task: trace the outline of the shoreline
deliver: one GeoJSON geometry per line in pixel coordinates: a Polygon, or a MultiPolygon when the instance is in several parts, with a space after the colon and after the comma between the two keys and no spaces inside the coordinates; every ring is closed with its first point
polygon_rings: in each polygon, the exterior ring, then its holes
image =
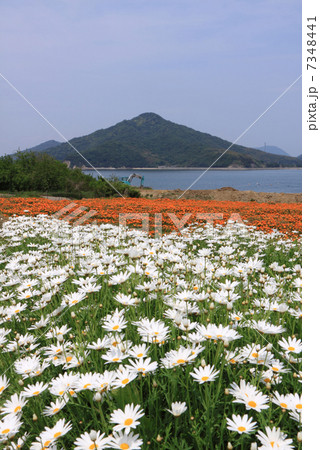
{"type": "Polygon", "coordinates": [[[185,191],[180,189],[168,190],[154,189],[140,188],[139,190],[143,198],[156,199],[179,199],[183,193],[183,200],[207,200],[239,202],[273,203],[302,203],[302,193],[296,193],[258,192],[247,190],[242,191],[231,187],[224,187],[217,189],[195,190],[189,190],[185,191]]]}
{"type": "Polygon", "coordinates": [[[155,170],[159,171],[164,170],[162,171],[172,170],[172,171],[176,170],[183,171],[190,170],[209,171],[207,170],[213,171],[217,170],[226,171],[242,171],[265,170],[302,170],[302,167],[279,167],[257,168],[234,168],[230,167],[226,168],[218,168],[196,167],[151,167],[153,168],[147,167],[148,168],[141,167],[127,168],[99,167],[94,168],[88,167],[81,167],[81,170],[89,171],[100,170],[107,170],[122,171],[126,170],[130,171],[135,170],[155,170]]]}
{"type": "MultiPolygon", "coordinates": [[[[296,193],[258,192],[247,190],[242,191],[228,186],[217,189],[197,190],[191,190],[185,191],[178,189],[169,190],[145,188],[137,188],[141,195],[141,199],[158,200],[156,199],[162,200],[166,199],[173,200],[187,200],[209,200],[233,202],[274,203],[295,203],[302,204],[302,193],[296,193]]],[[[41,194],[38,198],[45,198],[49,200],[61,200],[78,201],[68,198],[41,194]]],[[[16,194],[0,193],[0,199],[21,198],[25,199],[27,201],[29,197],[20,197],[16,194]]]]}

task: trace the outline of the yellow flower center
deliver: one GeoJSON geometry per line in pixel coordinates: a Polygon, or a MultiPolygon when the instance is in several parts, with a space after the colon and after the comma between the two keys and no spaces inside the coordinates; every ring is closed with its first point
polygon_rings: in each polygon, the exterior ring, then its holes
{"type": "Polygon", "coordinates": [[[129,449],[129,445],[127,443],[123,443],[121,444],[120,445],[120,449],[125,450],[129,449]]]}
{"type": "Polygon", "coordinates": [[[60,408],[55,408],[52,412],[55,414],[56,413],[60,411],[60,408]]]}
{"type": "Polygon", "coordinates": [[[296,409],[302,409],[302,404],[296,404],[296,409]]]}
{"type": "Polygon", "coordinates": [[[287,408],[287,404],[285,403],[280,403],[280,406],[283,408],[287,408]]]}
{"type": "Polygon", "coordinates": [[[43,448],[45,449],[50,445],[51,441],[52,440],[48,440],[44,443],[44,447],[43,448]]]}
{"type": "Polygon", "coordinates": [[[204,376],[201,378],[202,381],[206,381],[210,378],[208,376],[204,376]]]}
{"type": "Polygon", "coordinates": [[[257,406],[256,402],[252,401],[249,401],[248,404],[249,406],[253,407],[253,408],[257,406]]]}
{"type": "Polygon", "coordinates": [[[54,434],[54,437],[55,439],[61,436],[61,432],[58,432],[54,434]]]}
{"type": "Polygon", "coordinates": [[[130,381],[128,380],[130,379],[126,378],[122,380],[122,384],[124,385],[128,383],[130,381]]]}
{"type": "Polygon", "coordinates": [[[91,383],[88,383],[84,385],[83,388],[85,389],[91,385],[91,383]]]}
{"type": "Polygon", "coordinates": [[[186,362],[184,359],[178,359],[177,362],[177,364],[182,364],[186,362]]]}
{"type": "Polygon", "coordinates": [[[16,413],[21,410],[21,406],[17,406],[14,410],[14,413],[16,413]]]}
{"type": "Polygon", "coordinates": [[[112,361],[116,362],[119,361],[119,358],[116,357],[115,359],[114,357],[112,361]]]}
{"type": "Polygon", "coordinates": [[[289,351],[294,351],[295,349],[295,348],[291,346],[289,347],[288,348],[289,351]]]}
{"type": "Polygon", "coordinates": [[[275,371],[279,371],[279,368],[275,367],[272,367],[272,370],[275,371]]]}
{"type": "Polygon", "coordinates": [[[252,357],[257,358],[258,357],[258,353],[254,352],[253,354],[252,352],[252,357]]]}
{"type": "Polygon", "coordinates": [[[133,423],[133,419],[131,418],[129,418],[125,420],[124,424],[125,426],[129,426],[133,423]]]}
{"type": "Polygon", "coordinates": [[[95,443],[94,443],[89,446],[89,450],[94,450],[96,447],[95,443]]]}
{"type": "Polygon", "coordinates": [[[119,327],[119,325],[115,325],[113,328],[113,330],[117,330],[119,327]]]}
{"type": "Polygon", "coordinates": [[[66,359],[66,362],[70,362],[72,360],[72,356],[68,356],[66,359]]]}
{"type": "Polygon", "coordinates": [[[37,391],[33,392],[33,395],[37,395],[41,392],[40,391],[37,391]]]}
{"type": "Polygon", "coordinates": [[[4,434],[8,434],[10,431],[10,429],[8,428],[1,431],[3,432],[0,433],[4,434]]]}
{"type": "Polygon", "coordinates": [[[143,355],[143,353],[140,353],[136,355],[138,356],[136,357],[141,358],[143,355]]]}
{"type": "Polygon", "coordinates": [[[238,431],[242,432],[246,431],[246,428],[244,426],[240,426],[236,429],[238,429],[238,431]]]}
{"type": "Polygon", "coordinates": [[[0,388],[0,392],[2,392],[4,390],[4,386],[1,386],[0,388]]]}

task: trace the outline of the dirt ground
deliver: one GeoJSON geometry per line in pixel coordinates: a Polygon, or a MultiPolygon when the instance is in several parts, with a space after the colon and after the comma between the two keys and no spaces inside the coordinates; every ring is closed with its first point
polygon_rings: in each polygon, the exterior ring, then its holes
{"type": "MultiPolygon", "coordinates": [[[[223,188],[212,190],[188,190],[181,198],[188,199],[208,200],[227,201],[238,201],[245,202],[254,201],[260,203],[302,203],[302,194],[284,193],[269,193],[249,191],[239,191],[231,187],[223,187],[223,188]]],[[[177,199],[182,195],[184,191],[179,189],[171,190],[162,190],[144,189],[140,189],[142,197],[154,199],[160,198],[177,199]]]]}
{"type": "MultiPolygon", "coordinates": [[[[240,191],[230,187],[225,187],[215,190],[188,190],[181,198],[188,199],[208,200],[227,201],[236,201],[247,202],[254,201],[260,203],[302,203],[302,194],[280,193],[269,193],[249,191],[240,191]]],[[[140,189],[141,197],[145,198],[156,199],[160,198],[177,199],[182,195],[184,191],[179,189],[171,190],[157,190],[142,188],[140,189]]],[[[64,197],[42,196],[45,198],[52,200],[70,200],[64,197]]],[[[12,194],[0,194],[0,198],[10,197],[15,196],[12,194]]],[[[0,226],[1,224],[1,215],[0,217],[0,226]]]]}

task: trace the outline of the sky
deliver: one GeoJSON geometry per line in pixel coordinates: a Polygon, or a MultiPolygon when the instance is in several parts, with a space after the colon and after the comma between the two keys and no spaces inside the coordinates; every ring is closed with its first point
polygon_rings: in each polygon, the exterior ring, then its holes
{"type": "MultiPolygon", "coordinates": [[[[88,134],[98,129],[105,128],[145,112],[154,112],[166,119],[233,142],[252,124],[301,73],[301,0],[160,0],[29,0],[25,3],[18,0],[0,0],[0,72],[67,139],[88,134]]],[[[18,148],[26,149],[51,139],[62,141],[61,136],[22,99],[0,76],[0,154],[11,154],[18,148]]],[[[236,143],[247,146],[277,145],[293,156],[301,154],[301,79],[236,143]]]]}

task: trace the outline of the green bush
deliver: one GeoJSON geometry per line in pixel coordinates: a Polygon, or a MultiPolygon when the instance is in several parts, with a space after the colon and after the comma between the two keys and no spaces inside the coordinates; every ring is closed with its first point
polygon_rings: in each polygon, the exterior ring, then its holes
{"type": "Polygon", "coordinates": [[[49,195],[53,195],[78,199],[84,198],[103,197],[116,197],[120,195],[128,197],[140,197],[140,192],[136,189],[121,182],[115,177],[106,180],[101,177],[96,179],[90,175],[86,175],[78,168],[70,169],[63,163],[44,153],[22,152],[18,152],[14,157],[7,155],[0,158],[0,191],[10,192],[15,193],[33,191],[49,195]]]}

